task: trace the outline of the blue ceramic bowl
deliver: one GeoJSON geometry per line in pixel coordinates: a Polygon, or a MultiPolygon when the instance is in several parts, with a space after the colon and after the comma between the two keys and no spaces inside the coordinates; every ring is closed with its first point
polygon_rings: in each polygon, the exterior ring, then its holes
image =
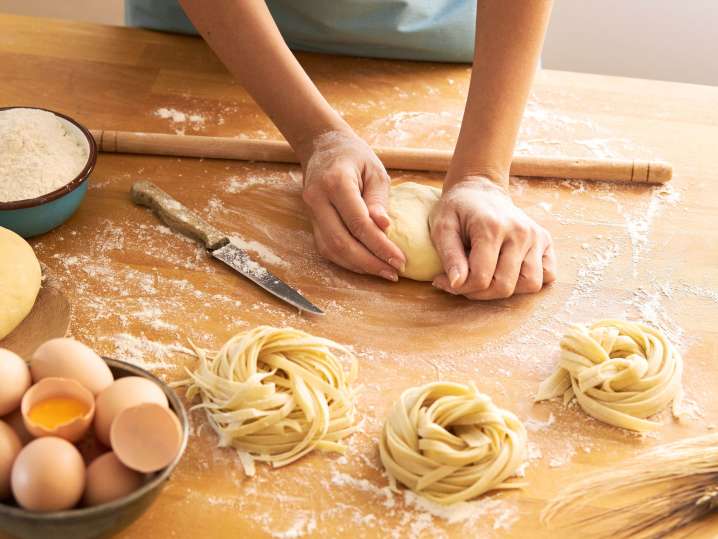
{"type": "Polygon", "coordinates": [[[2,107],[0,111],[16,108],[33,108],[53,113],[65,124],[70,132],[74,132],[78,139],[86,139],[89,147],[89,155],[87,163],[79,174],[67,184],[56,190],[36,198],[9,202],[0,202],[0,226],[7,228],[26,238],[39,235],[49,231],[59,226],[69,219],[75,212],[84,198],[87,191],[89,177],[95,166],[97,155],[97,147],[94,139],[86,128],[68,116],[52,111],[35,107],[2,107]]]}

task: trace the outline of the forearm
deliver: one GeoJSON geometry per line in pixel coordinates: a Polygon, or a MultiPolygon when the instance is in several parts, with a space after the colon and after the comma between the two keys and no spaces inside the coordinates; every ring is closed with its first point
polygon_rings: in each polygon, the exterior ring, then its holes
{"type": "Polygon", "coordinates": [[[350,130],[349,126],[331,107],[316,88],[285,43],[264,2],[259,0],[233,0],[229,1],[193,0],[180,0],[181,5],[199,32],[224,64],[271,119],[302,159],[310,154],[312,140],[320,134],[332,130],[350,130]]]}
{"type": "Polygon", "coordinates": [[[552,0],[524,0],[507,2],[503,0],[478,0],[477,23],[474,60],[469,91],[461,129],[451,164],[444,184],[448,187],[468,176],[485,176],[504,187],[508,184],[509,170],[518,131],[526,102],[538,61],[552,5],[552,0]]]}

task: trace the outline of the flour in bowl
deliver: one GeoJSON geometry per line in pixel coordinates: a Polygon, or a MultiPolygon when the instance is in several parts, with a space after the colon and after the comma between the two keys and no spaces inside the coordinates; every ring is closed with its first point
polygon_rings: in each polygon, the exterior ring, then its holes
{"type": "Polygon", "coordinates": [[[35,109],[17,108],[0,111],[0,202],[8,202],[33,198],[52,192],[73,180],[82,170],[88,161],[89,149],[87,142],[71,129],[64,120],[49,112],[35,109]]]}

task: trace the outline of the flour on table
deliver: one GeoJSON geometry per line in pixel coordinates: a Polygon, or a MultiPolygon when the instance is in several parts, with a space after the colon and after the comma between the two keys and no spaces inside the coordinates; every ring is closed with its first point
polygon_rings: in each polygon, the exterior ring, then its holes
{"type": "Polygon", "coordinates": [[[114,356],[119,359],[126,361],[143,368],[152,370],[172,368],[176,366],[176,362],[170,360],[174,353],[185,352],[189,350],[180,344],[164,344],[141,337],[134,336],[126,333],[120,333],[106,337],[98,337],[98,341],[109,341],[114,348],[114,356]]]}
{"type": "Polygon", "coordinates": [[[367,141],[372,144],[398,146],[411,146],[410,142],[415,137],[423,135],[436,137],[437,142],[444,138],[456,139],[461,125],[461,117],[459,112],[447,111],[435,112],[413,111],[411,112],[397,112],[372,122],[367,129],[368,134],[367,141]]]}
{"type": "Polygon", "coordinates": [[[188,113],[174,108],[164,107],[160,107],[154,111],[153,115],[160,118],[169,120],[171,125],[174,129],[176,134],[181,135],[185,133],[187,126],[193,131],[199,131],[205,127],[206,117],[202,114],[194,112],[188,113]]]}
{"type": "Polygon", "coordinates": [[[549,460],[549,468],[555,468],[562,467],[570,463],[572,459],[576,452],[575,446],[568,441],[564,446],[553,452],[549,460]]]}
{"type": "Polygon", "coordinates": [[[29,199],[44,195],[62,187],[78,176],[87,163],[89,154],[89,144],[62,119],[50,112],[41,110],[19,108],[0,111],[0,202],[8,202],[29,199]]]}
{"type": "Polygon", "coordinates": [[[543,453],[540,447],[534,442],[529,441],[527,445],[527,456],[529,461],[539,460],[543,457],[543,453]]]}
{"type": "Polygon", "coordinates": [[[291,539],[303,537],[317,530],[317,521],[313,514],[309,512],[302,512],[294,521],[288,529],[282,531],[274,530],[270,532],[273,538],[280,539],[291,539]]]}
{"type": "Polygon", "coordinates": [[[294,188],[297,184],[301,185],[301,175],[291,171],[287,173],[279,173],[275,171],[262,171],[238,176],[231,176],[226,179],[224,183],[224,188],[226,192],[233,194],[237,194],[256,187],[261,188],[294,188]]]}
{"type": "MultiPolygon", "coordinates": [[[[633,264],[633,274],[637,274],[639,261],[642,254],[647,251],[650,246],[650,228],[656,217],[666,206],[674,206],[681,200],[681,194],[671,184],[653,187],[651,190],[651,196],[647,208],[641,212],[637,213],[626,207],[624,211],[625,226],[630,238],[632,251],[631,256],[633,264]]],[[[616,201],[617,207],[622,208],[621,204],[616,201]]]]}
{"type": "Polygon", "coordinates": [[[548,428],[555,423],[555,416],[551,412],[545,422],[532,418],[523,421],[525,427],[527,431],[532,432],[537,432],[544,429],[548,428]]]}
{"type": "Polygon", "coordinates": [[[414,508],[446,521],[451,524],[461,522],[469,525],[488,518],[493,520],[492,528],[497,529],[509,529],[518,518],[518,507],[508,501],[488,496],[484,496],[474,501],[460,502],[447,506],[432,502],[408,490],[403,491],[405,506],[414,508]]]}
{"type": "MultiPolygon", "coordinates": [[[[424,532],[429,529],[434,533],[439,533],[439,528],[435,527],[434,519],[438,519],[450,524],[460,524],[464,530],[472,529],[479,523],[489,521],[493,529],[509,529],[519,517],[518,506],[509,501],[489,496],[484,496],[476,500],[456,503],[448,506],[432,502],[408,490],[403,490],[401,494],[394,493],[388,486],[380,486],[367,479],[357,478],[334,469],[331,473],[331,484],[336,487],[347,487],[370,494],[382,508],[383,516],[401,515],[398,527],[392,530],[392,537],[422,537],[424,532]],[[408,531],[408,535],[399,531],[408,531]]],[[[383,517],[368,513],[362,515],[363,524],[382,527],[376,520],[383,517]]]]}

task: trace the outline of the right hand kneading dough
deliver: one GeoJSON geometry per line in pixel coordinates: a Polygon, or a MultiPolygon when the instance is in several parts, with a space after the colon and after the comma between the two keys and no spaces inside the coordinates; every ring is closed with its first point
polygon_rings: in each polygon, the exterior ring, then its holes
{"type": "Polygon", "coordinates": [[[40,265],[30,245],[20,236],[8,229],[0,227],[0,340],[12,332],[24,319],[31,311],[41,286],[41,270],[40,265]]]}
{"type": "Polygon", "coordinates": [[[443,272],[441,261],[431,239],[429,224],[429,216],[441,193],[441,189],[412,182],[406,182],[396,186],[392,186],[389,195],[389,215],[391,223],[387,231],[388,238],[398,246],[406,256],[405,270],[399,275],[418,281],[431,281],[443,272]]]}

